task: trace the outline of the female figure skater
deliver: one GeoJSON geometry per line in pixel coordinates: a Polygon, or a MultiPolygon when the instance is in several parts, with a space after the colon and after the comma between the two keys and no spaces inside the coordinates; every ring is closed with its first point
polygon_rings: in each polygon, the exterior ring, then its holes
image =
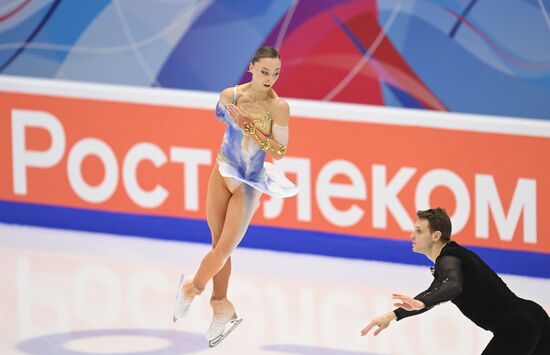
{"type": "Polygon", "coordinates": [[[242,239],[257,207],[262,193],[280,197],[289,197],[297,194],[298,188],[271,164],[264,161],[267,153],[275,159],[280,159],[285,155],[288,139],[289,106],[286,101],[278,97],[272,86],[277,81],[281,68],[281,59],[277,50],[270,47],[262,47],[257,50],[249,66],[252,77],[250,82],[223,90],[216,108],[216,117],[227,125],[222,145],[217,156],[217,162],[209,178],[206,206],[206,215],[212,238],[212,248],[203,259],[198,270],[194,276],[183,281],[183,274],[180,280],[174,313],[174,321],[187,314],[194,297],[201,294],[209,280],[213,278],[213,291],[210,303],[213,309],[213,319],[206,336],[211,347],[216,345],[243,320],[237,318],[233,304],[227,298],[228,283],[231,271],[231,253],[242,239]],[[226,331],[225,329],[228,324],[232,326],[226,331]]]}

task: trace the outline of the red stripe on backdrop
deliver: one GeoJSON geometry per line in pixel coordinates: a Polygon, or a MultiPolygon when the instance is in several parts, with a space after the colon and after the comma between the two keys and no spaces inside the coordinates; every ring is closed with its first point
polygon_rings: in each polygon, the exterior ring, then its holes
{"type": "Polygon", "coordinates": [[[15,8],[9,12],[4,14],[0,15],[0,22],[2,22],[10,18],[15,15],[19,12],[31,2],[31,0],[25,0],[21,3],[15,8]]]}

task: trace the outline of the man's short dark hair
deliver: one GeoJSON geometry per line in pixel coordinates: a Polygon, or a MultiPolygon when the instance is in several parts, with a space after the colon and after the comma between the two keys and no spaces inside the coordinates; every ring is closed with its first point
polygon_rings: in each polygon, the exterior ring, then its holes
{"type": "Polygon", "coordinates": [[[419,210],[416,214],[419,219],[426,219],[429,223],[430,232],[441,231],[441,241],[446,242],[450,240],[452,229],[452,225],[449,217],[445,209],[437,207],[439,208],[428,209],[423,211],[419,210]]]}

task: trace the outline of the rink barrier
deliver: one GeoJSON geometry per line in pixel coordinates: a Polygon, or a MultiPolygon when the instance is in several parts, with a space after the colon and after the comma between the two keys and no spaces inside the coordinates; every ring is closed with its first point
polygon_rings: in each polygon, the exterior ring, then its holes
{"type": "MultiPolygon", "coordinates": [[[[43,205],[0,201],[0,221],[6,223],[114,234],[131,237],[144,237],[162,240],[171,240],[211,244],[210,233],[206,221],[193,219],[150,216],[47,206],[43,205]]],[[[412,252],[411,242],[399,240],[391,240],[366,236],[362,237],[320,232],[252,225],[241,242],[240,247],[356,259],[363,259],[406,264],[431,266],[432,264],[425,256],[412,252]]],[[[550,255],[532,252],[502,250],[464,245],[476,253],[498,273],[511,274],[543,278],[550,278],[550,255]]]]}

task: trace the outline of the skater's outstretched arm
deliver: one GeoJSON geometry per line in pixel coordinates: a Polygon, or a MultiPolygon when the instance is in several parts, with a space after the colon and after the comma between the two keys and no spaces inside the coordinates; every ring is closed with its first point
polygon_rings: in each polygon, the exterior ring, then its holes
{"type": "Polygon", "coordinates": [[[399,308],[373,320],[360,332],[364,337],[373,327],[378,326],[378,328],[373,335],[377,335],[383,330],[388,327],[393,320],[399,320],[425,312],[437,304],[451,300],[462,292],[462,286],[463,276],[461,268],[461,260],[453,256],[447,255],[437,259],[434,275],[434,279],[429,288],[425,291],[412,298],[408,296],[397,294],[393,294],[393,298],[398,301],[393,304],[399,308]]]}
{"type": "Polygon", "coordinates": [[[424,291],[412,298],[398,294],[394,294],[391,296],[395,299],[400,301],[402,303],[394,303],[394,305],[398,307],[393,312],[396,316],[397,321],[398,320],[411,316],[423,313],[429,310],[432,307],[426,307],[424,303],[421,301],[426,295],[431,293],[432,291],[436,289],[439,282],[435,277],[428,289],[424,291]],[[404,301],[407,300],[407,303],[404,301]]]}
{"type": "Polygon", "coordinates": [[[434,280],[428,289],[412,299],[406,296],[394,294],[394,299],[401,301],[393,305],[398,307],[395,311],[398,320],[425,312],[438,304],[451,300],[462,292],[463,274],[461,268],[461,262],[459,258],[449,255],[438,258],[434,275],[434,280]]]}
{"type": "Polygon", "coordinates": [[[374,333],[375,336],[388,327],[392,321],[400,319],[427,311],[429,308],[425,307],[424,303],[423,303],[417,299],[423,296],[435,287],[435,279],[429,289],[417,295],[414,299],[403,295],[393,294],[393,298],[401,301],[404,308],[399,308],[374,319],[361,331],[361,335],[364,336],[374,327],[379,327],[374,333]]]}
{"type": "Polygon", "coordinates": [[[435,278],[429,288],[418,295],[413,299],[406,296],[396,294],[392,294],[394,299],[399,299],[404,304],[404,307],[409,307],[408,304],[411,304],[410,309],[399,308],[393,311],[387,313],[374,319],[361,331],[361,335],[364,336],[374,327],[379,327],[374,333],[375,336],[390,325],[392,321],[398,319],[399,312],[401,315],[400,320],[404,317],[422,313],[428,310],[421,301],[417,300],[435,288],[436,281],[435,278]],[[405,305],[406,301],[408,305],[405,305]]]}

